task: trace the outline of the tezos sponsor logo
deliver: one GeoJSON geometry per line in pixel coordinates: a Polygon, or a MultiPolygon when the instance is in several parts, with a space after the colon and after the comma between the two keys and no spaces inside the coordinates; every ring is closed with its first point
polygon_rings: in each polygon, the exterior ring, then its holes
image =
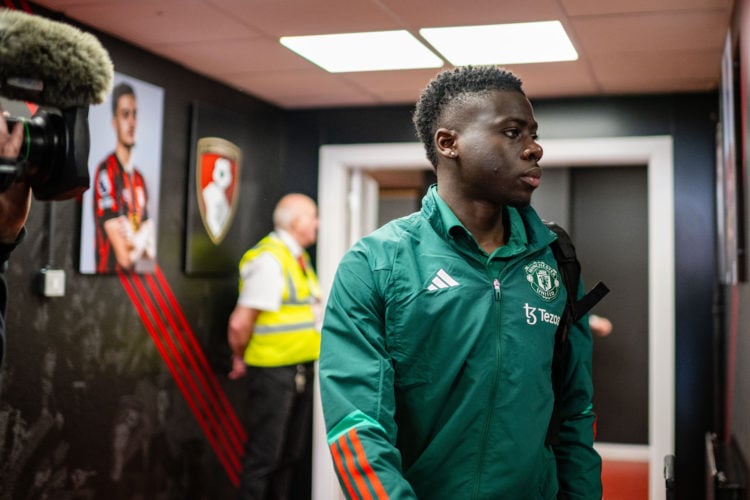
{"type": "Polygon", "coordinates": [[[524,306],[526,321],[528,325],[535,325],[539,321],[554,325],[558,325],[560,321],[560,316],[550,312],[542,308],[532,307],[527,302],[524,306]]]}

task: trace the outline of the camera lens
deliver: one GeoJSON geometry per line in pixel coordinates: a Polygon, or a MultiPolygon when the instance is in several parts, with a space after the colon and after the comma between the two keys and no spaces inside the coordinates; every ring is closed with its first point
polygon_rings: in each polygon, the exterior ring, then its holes
{"type": "Polygon", "coordinates": [[[9,128],[21,121],[24,128],[24,135],[18,160],[14,162],[8,159],[0,160],[0,175],[8,175],[12,180],[0,179],[0,191],[5,190],[14,180],[23,178],[29,181],[35,197],[40,200],[62,200],[72,198],[79,195],[89,187],[88,160],[89,143],[88,116],[88,106],[62,109],[59,113],[41,109],[30,119],[10,117],[6,119],[9,128]]]}
{"type": "Polygon", "coordinates": [[[24,135],[19,156],[19,177],[23,176],[33,183],[43,182],[51,173],[56,164],[62,165],[65,161],[65,124],[62,116],[44,111],[41,111],[29,119],[7,117],[8,128],[12,128],[16,122],[21,122],[24,127],[24,135]]]}

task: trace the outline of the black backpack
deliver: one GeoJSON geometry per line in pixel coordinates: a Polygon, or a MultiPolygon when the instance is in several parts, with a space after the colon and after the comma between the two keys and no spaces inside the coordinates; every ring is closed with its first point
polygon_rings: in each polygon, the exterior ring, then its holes
{"type": "Polygon", "coordinates": [[[569,356],[568,333],[570,326],[578,321],[609,292],[609,288],[600,281],[586,294],[576,301],[581,270],[580,264],[576,256],[575,248],[567,232],[555,223],[545,221],[545,225],[556,234],[557,238],[550,246],[557,261],[567,293],[566,305],[555,335],[555,343],[552,367],[552,380],[555,400],[546,440],[546,444],[557,445],[559,440],[558,436],[561,424],[560,407],[564,375],[569,356]]]}

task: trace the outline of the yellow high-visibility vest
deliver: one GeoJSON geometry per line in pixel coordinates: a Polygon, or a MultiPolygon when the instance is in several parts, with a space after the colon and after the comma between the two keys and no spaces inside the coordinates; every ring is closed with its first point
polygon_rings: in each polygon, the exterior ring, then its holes
{"type": "MultiPolygon", "coordinates": [[[[240,271],[244,265],[264,252],[270,252],[281,264],[283,276],[283,283],[281,307],[278,311],[261,311],[257,318],[252,336],[244,354],[246,364],[254,366],[281,366],[318,360],[320,345],[320,333],[317,329],[312,304],[320,299],[320,291],[317,277],[311,265],[308,254],[303,251],[302,257],[306,265],[304,270],[287,246],[276,236],[271,233],[244,254],[239,263],[240,271]]],[[[243,285],[243,281],[241,276],[239,286],[241,292],[243,285]]]]}

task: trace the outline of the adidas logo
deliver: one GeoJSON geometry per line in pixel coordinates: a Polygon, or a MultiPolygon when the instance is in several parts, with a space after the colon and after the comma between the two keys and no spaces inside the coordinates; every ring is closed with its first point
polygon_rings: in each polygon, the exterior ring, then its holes
{"type": "Polygon", "coordinates": [[[441,268],[436,274],[428,288],[429,291],[434,291],[440,289],[458,286],[460,284],[452,278],[445,270],[441,268]]]}

